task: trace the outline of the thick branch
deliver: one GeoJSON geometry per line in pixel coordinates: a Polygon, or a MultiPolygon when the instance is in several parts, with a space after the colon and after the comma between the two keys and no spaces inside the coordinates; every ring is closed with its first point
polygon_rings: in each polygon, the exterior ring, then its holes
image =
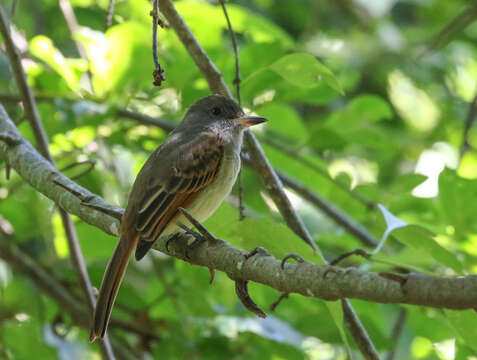
{"type": "Polygon", "coordinates": [[[477,301],[477,275],[455,278],[440,278],[416,274],[400,275],[396,277],[364,272],[353,268],[341,269],[325,265],[319,265],[309,262],[294,264],[286,263],[283,271],[280,266],[281,262],[272,256],[264,256],[256,255],[245,261],[248,252],[234,247],[221,239],[215,243],[210,242],[191,253],[185,251],[186,241],[179,241],[169,244],[169,249],[166,249],[166,240],[160,239],[155,243],[154,248],[162,252],[191,263],[225,272],[233,280],[245,280],[254,281],[274,288],[282,293],[296,293],[309,297],[314,297],[330,301],[346,298],[357,298],[374,302],[415,304],[441,308],[462,309],[474,308],[477,301]]]}
{"type": "MultiPolygon", "coordinates": [[[[295,293],[327,300],[335,300],[347,297],[385,303],[403,303],[455,309],[474,308],[477,301],[477,276],[470,276],[455,278],[439,278],[415,274],[390,276],[364,272],[354,269],[341,269],[325,265],[318,265],[308,262],[296,265],[286,263],[284,272],[280,268],[280,261],[271,256],[264,257],[255,256],[246,261],[244,255],[248,253],[243,250],[233,247],[224,241],[201,247],[192,253],[191,259],[187,258],[180,242],[171,244],[168,251],[163,241],[158,241],[154,248],[167,254],[194,264],[223,271],[233,279],[255,281],[274,288],[280,292],[295,293]]],[[[118,221],[112,218],[88,209],[80,211],[79,201],[68,191],[60,187],[52,192],[52,176],[68,181],[68,185],[82,192],[90,193],[62,175],[40,156],[27,140],[23,139],[15,146],[0,145],[0,154],[8,158],[13,168],[29,182],[33,179],[33,184],[36,189],[54,201],[63,205],[66,211],[72,210],[83,220],[109,233],[111,228],[117,229],[118,221]]],[[[8,130],[20,135],[0,106],[0,132],[8,130]]],[[[95,195],[95,202],[109,208],[116,208],[95,195]]]]}
{"type": "Polygon", "coordinates": [[[81,194],[87,202],[115,212],[123,210],[106,202],[100,197],[90,192],[69,179],[58,171],[53,165],[45,160],[33,147],[28,141],[21,136],[14,124],[8,117],[2,106],[0,104],[0,133],[7,133],[14,134],[19,141],[15,146],[9,146],[0,142],[0,156],[6,159],[10,166],[17,171],[20,176],[37,190],[52,200],[60,207],[69,213],[76,215],[88,223],[97,227],[109,234],[116,236],[118,235],[119,222],[115,219],[102,213],[81,205],[81,200],[76,196],[59,186],[54,184],[53,179],[76,191],[81,194]]]}

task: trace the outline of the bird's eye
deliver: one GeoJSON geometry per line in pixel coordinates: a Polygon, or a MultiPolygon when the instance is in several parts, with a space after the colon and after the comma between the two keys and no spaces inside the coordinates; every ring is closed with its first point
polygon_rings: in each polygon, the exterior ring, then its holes
{"type": "Polygon", "coordinates": [[[214,107],[212,110],[212,114],[216,116],[220,115],[221,113],[221,109],[218,107],[214,107]]]}

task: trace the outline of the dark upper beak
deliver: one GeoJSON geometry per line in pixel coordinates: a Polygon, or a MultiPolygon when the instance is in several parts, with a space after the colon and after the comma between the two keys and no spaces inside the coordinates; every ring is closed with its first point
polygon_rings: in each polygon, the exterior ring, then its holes
{"type": "Polygon", "coordinates": [[[236,119],[241,125],[243,127],[248,127],[262,123],[267,121],[267,119],[263,117],[257,116],[247,115],[243,115],[236,119]]]}

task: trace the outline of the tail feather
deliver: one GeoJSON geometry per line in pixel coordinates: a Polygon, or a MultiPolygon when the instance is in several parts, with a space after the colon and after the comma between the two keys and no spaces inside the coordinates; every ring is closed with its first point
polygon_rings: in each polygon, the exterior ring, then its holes
{"type": "Polygon", "coordinates": [[[134,239],[129,239],[125,236],[121,236],[120,240],[110,260],[104,275],[96,306],[94,316],[94,320],[90,335],[90,341],[92,342],[97,338],[103,338],[107,328],[114,303],[129,261],[130,256],[136,247],[138,240],[137,235],[134,239]]]}

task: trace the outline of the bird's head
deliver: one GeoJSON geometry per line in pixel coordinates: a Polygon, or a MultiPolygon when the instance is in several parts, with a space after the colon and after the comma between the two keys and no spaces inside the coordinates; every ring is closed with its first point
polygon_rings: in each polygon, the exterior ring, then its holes
{"type": "Polygon", "coordinates": [[[181,125],[183,124],[188,126],[201,127],[217,130],[219,129],[228,130],[234,133],[240,132],[248,127],[265,122],[267,119],[263,117],[246,115],[237,103],[233,99],[220,95],[210,95],[199,100],[192,105],[187,112],[181,125]]]}

